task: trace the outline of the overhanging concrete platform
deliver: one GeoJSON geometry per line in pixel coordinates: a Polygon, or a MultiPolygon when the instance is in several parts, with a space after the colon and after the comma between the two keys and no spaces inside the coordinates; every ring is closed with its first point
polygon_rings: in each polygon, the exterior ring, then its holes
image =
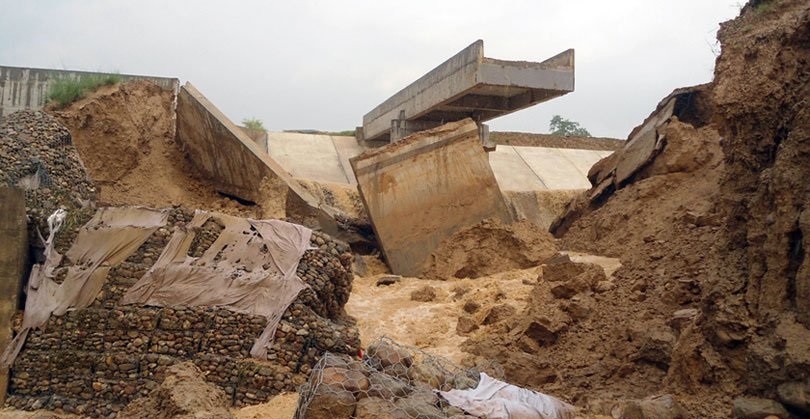
{"type": "Polygon", "coordinates": [[[359,139],[370,141],[394,141],[418,131],[433,128],[445,123],[471,118],[478,124],[563,95],[574,90],[574,50],[570,49],[542,62],[508,61],[484,57],[483,40],[478,40],[385,101],[364,116],[362,130],[358,131],[359,139]]]}

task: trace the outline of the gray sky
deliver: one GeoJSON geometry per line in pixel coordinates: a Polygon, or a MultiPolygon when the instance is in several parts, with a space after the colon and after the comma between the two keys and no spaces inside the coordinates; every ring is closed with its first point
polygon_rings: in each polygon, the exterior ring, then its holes
{"type": "Polygon", "coordinates": [[[650,112],[659,100],[675,88],[710,81],[717,51],[715,34],[719,23],[737,16],[742,0],[653,0],[419,1],[156,1],[68,1],[0,0],[0,64],[9,65],[173,76],[191,82],[236,123],[247,117],[259,117],[270,130],[297,129],[347,130],[361,124],[363,115],[388,97],[480,37],[485,43],[485,56],[501,59],[541,61],[569,48],[576,49],[576,90],[571,94],[490,122],[491,129],[545,133],[554,113],[579,122],[594,135],[622,138],[650,112]]]}

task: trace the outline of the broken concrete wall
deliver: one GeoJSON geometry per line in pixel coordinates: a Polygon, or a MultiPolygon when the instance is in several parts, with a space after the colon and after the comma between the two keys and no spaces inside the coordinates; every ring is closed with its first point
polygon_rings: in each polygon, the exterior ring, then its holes
{"type": "MultiPolygon", "coordinates": [[[[111,73],[106,73],[49,69],[27,68],[0,66],[0,117],[23,109],[40,110],[45,104],[50,86],[54,80],[66,78],[71,79],[77,79],[83,77],[95,77],[108,75],[111,73]]],[[[116,74],[124,81],[135,80],[148,80],[167,90],[176,91],[179,86],[179,80],[175,78],[120,74],[116,74]]]]}
{"type": "MultiPolygon", "coordinates": [[[[26,259],[28,248],[27,225],[25,207],[25,197],[22,189],[4,187],[0,187],[0,242],[0,347],[5,348],[11,340],[12,334],[12,318],[16,312],[20,293],[22,280],[26,266],[26,259]]],[[[4,402],[8,383],[8,370],[3,368],[0,372],[0,403],[4,402]]]]}
{"type": "Polygon", "coordinates": [[[191,160],[210,180],[219,192],[262,205],[265,217],[280,218],[289,217],[298,222],[312,226],[319,215],[319,205],[316,199],[299,184],[276,162],[193,86],[187,82],[180,90],[178,97],[177,114],[177,138],[184,146],[191,160]]]}
{"type": "Polygon", "coordinates": [[[240,129],[253,141],[258,145],[260,149],[266,153],[268,153],[268,132],[264,130],[245,127],[240,126],[240,129]]]}
{"type": "Polygon", "coordinates": [[[470,118],[406,137],[399,142],[367,152],[350,160],[358,183],[360,193],[387,261],[394,274],[413,276],[421,274],[430,255],[440,242],[458,230],[487,218],[496,218],[509,222],[510,216],[479,138],[477,126],[470,118]]]}

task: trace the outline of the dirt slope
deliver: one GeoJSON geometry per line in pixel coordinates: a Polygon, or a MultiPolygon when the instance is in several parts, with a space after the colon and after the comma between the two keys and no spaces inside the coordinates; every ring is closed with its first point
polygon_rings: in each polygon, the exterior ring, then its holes
{"type": "Polygon", "coordinates": [[[204,180],[195,175],[195,171],[174,139],[172,115],[173,94],[147,81],[134,81],[102,88],[62,110],[50,110],[57,119],[68,127],[87,171],[100,187],[99,203],[111,205],[135,204],[156,207],[183,205],[187,207],[221,211],[237,215],[253,215],[257,207],[247,207],[220,195],[204,180]]]}
{"type": "Polygon", "coordinates": [[[658,133],[658,151],[630,177],[614,184],[598,183],[616,173],[604,172],[623,158],[632,159],[634,153],[616,154],[597,164],[590,177],[602,187],[587,191],[568,207],[568,213],[554,224],[565,248],[619,257],[623,266],[614,274],[613,285],[583,287],[571,297],[565,291],[585,281],[575,271],[559,285],[544,277],[533,292],[531,302],[512,324],[476,335],[465,344],[465,351],[504,363],[513,380],[543,390],[565,394],[581,407],[597,400],[671,393],[695,416],[727,417],[734,399],[741,396],[764,397],[781,402],[799,416],[810,413],[791,392],[802,387],[810,375],[810,271],[807,236],[810,225],[810,190],[805,183],[810,174],[810,111],[806,101],[810,94],[810,2],[795,0],[753,1],[744,7],[739,18],[723,24],[718,35],[722,45],[713,83],[687,91],[690,103],[676,111],[658,133]]]}

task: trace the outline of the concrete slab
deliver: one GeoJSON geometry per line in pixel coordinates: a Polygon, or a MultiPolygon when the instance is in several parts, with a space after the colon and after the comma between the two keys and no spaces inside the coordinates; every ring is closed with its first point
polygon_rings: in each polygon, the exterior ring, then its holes
{"type": "Polygon", "coordinates": [[[478,127],[472,120],[466,119],[413,135],[387,146],[371,150],[351,160],[361,196],[386,259],[393,273],[408,276],[417,276],[421,274],[438,244],[458,230],[487,218],[499,218],[507,222],[510,217],[478,134],[478,127]]]}
{"type": "Polygon", "coordinates": [[[185,147],[193,164],[209,179],[220,192],[263,205],[267,217],[289,217],[300,223],[315,226],[321,217],[334,217],[326,209],[320,208],[319,202],[273,159],[232,122],[189,82],[179,90],[177,109],[177,138],[185,147]]]}
{"type": "Polygon", "coordinates": [[[357,182],[351,167],[350,159],[362,153],[365,149],[354,137],[340,136],[332,136],[331,138],[341,164],[341,168],[351,184],[356,184],[357,182]]]}
{"type": "Polygon", "coordinates": [[[587,179],[587,168],[579,169],[570,159],[566,158],[565,149],[520,147],[515,147],[515,150],[538,176],[548,189],[586,189],[590,187],[590,183],[587,179]]]}
{"type": "Polygon", "coordinates": [[[492,119],[574,91],[574,50],[568,50],[543,62],[507,61],[484,57],[483,40],[478,40],[383,102],[363,117],[362,139],[370,141],[387,140],[395,141],[405,135],[440,125],[447,122],[471,118],[480,124],[492,119]]]}
{"type": "Polygon", "coordinates": [[[280,132],[282,133],[269,133],[268,138],[268,148],[270,156],[280,164],[289,170],[294,177],[309,179],[317,179],[323,181],[337,183],[350,183],[341,166],[341,162],[334,145],[331,136],[308,134],[280,132]]]}
{"type": "Polygon", "coordinates": [[[499,186],[502,191],[517,191],[540,190],[547,190],[548,188],[520,155],[515,150],[513,146],[497,146],[496,150],[488,154],[489,161],[499,186]]]}

